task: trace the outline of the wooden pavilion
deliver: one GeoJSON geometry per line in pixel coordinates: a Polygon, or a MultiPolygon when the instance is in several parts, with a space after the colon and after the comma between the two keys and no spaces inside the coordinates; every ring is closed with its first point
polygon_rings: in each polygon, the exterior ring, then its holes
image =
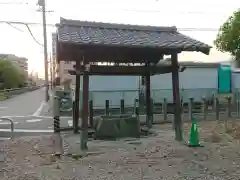
{"type": "MultiPolygon", "coordinates": [[[[182,134],[181,105],[180,107],[178,60],[178,53],[185,51],[198,51],[208,55],[210,51],[210,46],[201,42],[184,35],[178,32],[176,27],[164,27],[142,26],[92,22],[73,20],[69,20],[61,18],[59,24],[57,24],[57,39],[56,46],[57,61],[76,61],[75,71],[70,73],[76,75],[75,104],[77,109],[79,109],[80,79],[81,74],[83,77],[83,101],[81,130],[86,137],[88,126],[88,111],[89,75],[140,75],[145,76],[146,90],[146,100],[147,122],[151,122],[152,114],[150,104],[151,100],[150,83],[150,76],[155,74],[172,73],[172,82],[173,96],[175,107],[174,119],[176,140],[180,141],[183,139],[182,134]],[[164,55],[171,55],[171,64],[158,66],[156,64],[162,59],[164,55]],[[110,63],[110,65],[99,65],[99,63],[110,63]]],[[[74,120],[74,124],[76,125],[79,118],[79,111],[75,111],[74,120]]],[[[75,133],[78,131],[78,126],[75,126],[75,133]]]]}

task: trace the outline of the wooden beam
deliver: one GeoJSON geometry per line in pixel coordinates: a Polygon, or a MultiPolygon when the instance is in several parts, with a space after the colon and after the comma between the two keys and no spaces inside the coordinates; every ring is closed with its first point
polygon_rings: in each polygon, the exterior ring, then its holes
{"type": "MultiPolygon", "coordinates": [[[[148,128],[151,128],[152,126],[152,119],[151,104],[151,90],[150,73],[147,73],[145,76],[145,86],[146,102],[146,124],[148,128]]],[[[148,68],[149,64],[146,64],[146,68],[148,68]]]]}
{"type": "MultiPolygon", "coordinates": [[[[171,65],[163,66],[152,66],[148,67],[142,66],[105,66],[91,65],[88,74],[91,75],[145,75],[149,73],[152,75],[155,74],[163,74],[172,72],[172,67],[171,65]]],[[[69,70],[69,72],[71,75],[75,75],[76,73],[82,75],[85,68],[84,67],[82,65],[78,71],[73,70],[69,70]]]]}
{"type": "MultiPolygon", "coordinates": [[[[74,74],[76,75],[76,79],[75,94],[75,101],[74,106],[75,104],[74,110],[74,114],[73,123],[74,133],[78,133],[79,116],[79,107],[80,99],[79,101],[80,95],[80,75],[78,74],[74,74]]],[[[76,61],[76,68],[79,72],[80,66],[81,68],[80,64],[80,61],[76,61]]]]}
{"type": "Polygon", "coordinates": [[[67,44],[61,44],[60,47],[61,51],[59,51],[60,56],[59,54],[61,60],[66,60],[70,61],[74,59],[79,59],[79,57],[73,57],[73,55],[83,55],[88,61],[89,62],[105,62],[126,63],[142,63],[151,62],[155,63],[159,62],[159,60],[163,58],[163,54],[159,51],[148,50],[144,49],[124,48],[119,48],[107,47],[109,48],[98,46],[100,47],[91,47],[89,46],[88,48],[84,47],[80,48],[80,46],[76,46],[67,44]]]}
{"type": "MultiPolygon", "coordinates": [[[[87,54],[85,53],[84,55],[87,59],[88,57],[89,62],[105,62],[124,63],[144,63],[147,61],[149,61],[155,63],[155,64],[158,63],[160,59],[160,55],[145,54],[139,53],[140,54],[128,53],[115,53],[111,52],[99,53],[95,53],[94,52],[87,54]]],[[[71,55],[67,53],[65,54],[60,54],[61,60],[65,60],[72,61],[72,59],[78,58],[76,57],[72,58],[72,55],[71,55]]]]}
{"type": "Polygon", "coordinates": [[[173,95],[174,111],[174,121],[175,135],[175,139],[178,141],[182,141],[183,139],[182,125],[181,112],[180,91],[179,93],[179,80],[178,63],[178,55],[179,54],[175,53],[171,55],[171,59],[173,71],[172,72],[172,86],[173,92],[172,90],[173,95]]]}
{"type": "MultiPolygon", "coordinates": [[[[82,120],[81,129],[82,127],[81,134],[81,150],[87,150],[88,132],[88,107],[89,89],[89,76],[86,71],[86,68],[83,72],[83,93],[82,97],[83,101],[82,116],[82,120]]],[[[84,56],[83,61],[84,65],[86,65],[86,60],[84,56]]]]}

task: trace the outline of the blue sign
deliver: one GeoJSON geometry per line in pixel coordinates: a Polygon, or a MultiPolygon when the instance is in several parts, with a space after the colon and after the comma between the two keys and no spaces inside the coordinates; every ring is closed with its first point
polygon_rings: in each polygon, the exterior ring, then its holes
{"type": "Polygon", "coordinates": [[[218,93],[223,94],[227,93],[231,93],[232,91],[231,81],[232,77],[231,70],[231,66],[229,65],[219,65],[218,72],[218,93]]]}

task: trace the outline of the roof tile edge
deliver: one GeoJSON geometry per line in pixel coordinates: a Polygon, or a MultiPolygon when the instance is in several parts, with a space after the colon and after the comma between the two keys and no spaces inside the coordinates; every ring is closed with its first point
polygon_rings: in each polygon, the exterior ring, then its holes
{"type": "Polygon", "coordinates": [[[60,23],[56,24],[57,27],[69,26],[84,27],[102,28],[111,29],[121,29],[132,30],[147,31],[166,32],[177,32],[177,30],[176,26],[171,26],[167,27],[163,26],[154,26],[140,25],[126,24],[110,23],[104,22],[86,21],[73,20],[69,19],[60,18],[60,23]]]}

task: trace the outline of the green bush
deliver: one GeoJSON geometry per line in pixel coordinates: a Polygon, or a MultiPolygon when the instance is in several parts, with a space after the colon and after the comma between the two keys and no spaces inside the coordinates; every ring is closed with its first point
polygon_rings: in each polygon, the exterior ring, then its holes
{"type": "Polygon", "coordinates": [[[24,76],[22,74],[18,69],[14,67],[10,61],[6,60],[0,60],[0,86],[1,84],[0,88],[3,89],[7,89],[18,88],[22,86],[24,84],[25,80],[24,76]]]}

